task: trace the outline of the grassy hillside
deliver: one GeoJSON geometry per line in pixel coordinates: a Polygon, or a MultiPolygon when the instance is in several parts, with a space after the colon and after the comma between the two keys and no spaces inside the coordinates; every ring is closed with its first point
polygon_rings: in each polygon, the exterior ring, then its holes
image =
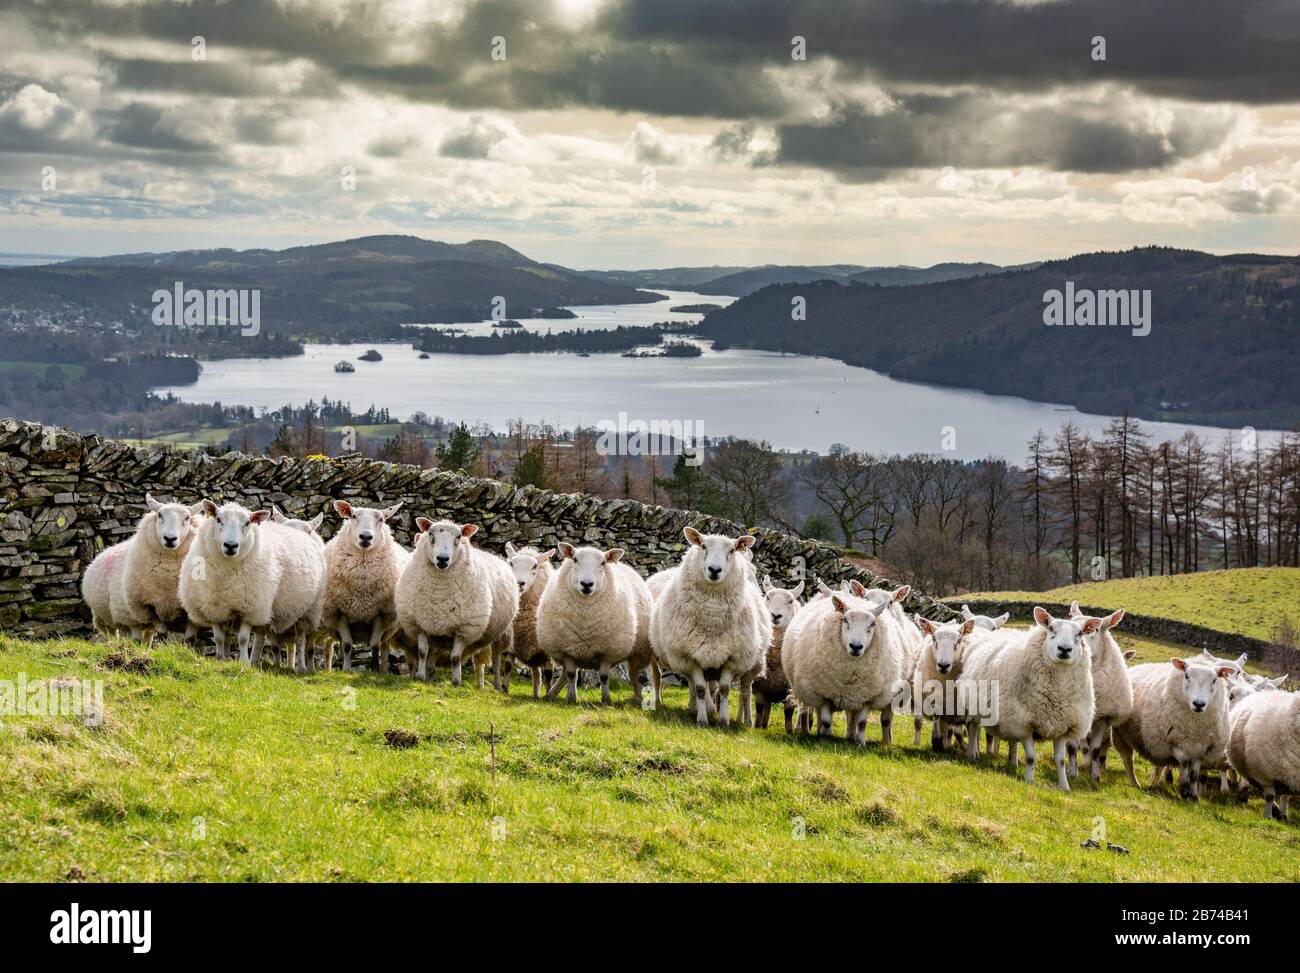
{"type": "MultiPolygon", "coordinates": [[[[1245,810],[1216,796],[1197,805],[1128,787],[1115,757],[1101,788],[1082,780],[1072,795],[1061,795],[1046,779],[1029,788],[992,762],[976,767],[911,746],[910,727],[889,750],[874,741],[862,752],[841,742],[786,738],[783,731],[699,730],[683,718],[683,690],[670,690],[660,712],[632,709],[625,688],[603,709],[586,690],[582,706],[536,703],[517,681],[508,699],[488,691],[449,687],[443,670],[430,685],[368,674],[293,676],[200,659],[181,646],[160,645],[145,662],[125,668],[116,647],[79,641],[7,642],[0,651],[0,679],[103,678],[106,722],[92,729],[69,717],[6,716],[0,733],[0,880],[397,880],[656,880],[1197,881],[1300,880],[1300,828],[1263,820],[1258,802],[1245,810]],[[1099,818],[1126,854],[1081,848],[1099,818]]],[[[1175,649],[1141,642],[1144,658],[1167,658],[1175,649]]]]}
{"type": "Polygon", "coordinates": [[[944,599],[953,604],[972,599],[1068,602],[1077,598],[1084,605],[1124,609],[1137,613],[1180,620],[1223,631],[1267,639],[1273,637],[1278,622],[1285,617],[1300,627],[1300,568],[1263,568],[1205,572],[1167,577],[1139,578],[1084,583],[1042,592],[993,592],[975,593],[944,599]]]}

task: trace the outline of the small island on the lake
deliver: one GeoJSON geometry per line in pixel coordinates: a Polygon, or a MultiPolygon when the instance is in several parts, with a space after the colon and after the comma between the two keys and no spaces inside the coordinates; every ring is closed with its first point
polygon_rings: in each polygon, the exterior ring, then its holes
{"type": "Polygon", "coordinates": [[[520,329],[525,326],[517,320],[511,319],[505,319],[507,320],[495,321],[491,327],[505,329],[520,329]]]}
{"type": "Polygon", "coordinates": [[[573,319],[577,317],[576,313],[564,307],[544,307],[546,308],[535,309],[533,317],[544,319],[573,319]]]}
{"type": "Polygon", "coordinates": [[[355,367],[351,362],[345,361],[339,361],[334,367],[334,371],[337,373],[350,373],[355,372],[355,367]]]}
{"type": "Polygon", "coordinates": [[[688,304],[671,307],[670,311],[674,313],[695,313],[706,314],[712,311],[721,309],[721,305],[709,303],[699,303],[697,304],[688,304]]]}
{"type": "Polygon", "coordinates": [[[358,360],[370,362],[377,362],[383,360],[382,356],[376,349],[370,349],[358,357],[358,360]]]}

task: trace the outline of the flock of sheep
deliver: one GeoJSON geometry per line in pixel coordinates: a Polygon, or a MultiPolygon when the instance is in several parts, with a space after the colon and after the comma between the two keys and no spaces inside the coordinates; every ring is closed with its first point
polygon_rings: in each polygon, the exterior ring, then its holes
{"type": "Polygon", "coordinates": [[[401,505],[375,509],[334,501],[341,527],[327,544],[317,533],[324,514],[308,521],[286,518],[278,509],[251,511],[236,503],[162,504],[146,494],[148,509],[132,538],[102,551],[86,570],[82,588],[97,630],[141,640],[181,628],[194,646],[201,628],[210,628],[218,659],[229,659],[233,635],[241,660],[257,664],[269,645],[298,673],[315,671],[318,648],[331,669],[336,646],[348,671],[359,643],[388,671],[390,648],[403,652],[410,676],[427,680],[440,660],[450,663],[452,684],[461,685],[464,665],[473,664],[480,689],[491,664],[495,688],[507,691],[516,662],[532,671],[534,697],[577,699],[579,671],[594,669],[606,704],[612,668],[624,664],[638,704],[646,671],[657,708],[663,670],[685,678],[696,722],[729,726],[732,688],[738,689],[740,722],[766,728],[773,704],[783,704],[786,729],[830,735],[834,712],[846,713],[848,741],[864,745],[869,713],[879,712],[883,743],[891,743],[894,713],[912,715],[916,746],[928,717],[935,750],[959,747],[975,760],[983,726],[987,753],[997,755],[1005,739],[1013,773],[1023,747],[1026,782],[1033,783],[1037,742],[1051,739],[1058,786],[1069,792],[1081,751],[1098,781],[1113,742],[1135,787],[1134,751],[1154,765],[1153,788],[1177,766],[1181,795],[1196,799],[1211,769],[1245,801],[1252,785],[1264,794],[1266,816],[1285,819],[1289,794],[1300,786],[1300,695],[1242,669],[1245,657],[1230,661],[1207,654],[1130,667],[1112,633],[1125,612],[1089,618],[1074,603],[1069,618],[1056,618],[1040,607],[1027,631],[1004,628],[1007,617],[975,616],[963,605],[962,620],[940,623],[903,612],[910,589],[867,589],[854,580],[801,601],[804,583],[785,589],[758,578],[752,560],[753,535],[733,538],[685,529],[688,546],[680,563],[644,579],[621,560],[625,551],[562,543],[548,551],[507,545],[504,559],[473,545],[477,525],[415,518],[419,533],[412,552],[397,543],[388,524],[401,505]]]}

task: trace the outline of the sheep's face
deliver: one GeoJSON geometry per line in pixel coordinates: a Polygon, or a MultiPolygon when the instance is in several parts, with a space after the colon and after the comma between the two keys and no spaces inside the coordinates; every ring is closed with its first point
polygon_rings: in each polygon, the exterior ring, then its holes
{"type": "Polygon", "coordinates": [[[426,555],[433,566],[441,571],[451,568],[469,545],[469,539],[479,528],[473,524],[458,525],[449,521],[432,522],[425,518],[417,518],[417,526],[428,536],[425,545],[426,555]]]}
{"type": "Polygon", "coordinates": [[[575,548],[571,545],[561,543],[558,547],[560,554],[571,564],[566,564],[565,582],[572,591],[581,596],[597,595],[609,586],[611,571],[609,566],[619,561],[624,556],[624,550],[619,548],[612,549],[607,552],[594,547],[585,547],[575,548]]]}
{"type": "Polygon", "coordinates": [[[831,599],[835,612],[839,617],[840,638],[843,647],[850,658],[861,658],[872,644],[878,616],[885,610],[887,603],[862,607],[846,600],[837,594],[832,594],[831,599]]]}
{"type": "Polygon", "coordinates": [[[963,618],[974,622],[975,627],[988,631],[993,631],[1003,626],[1009,619],[1009,612],[996,617],[992,617],[983,615],[966,614],[964,611],[963,618]]]}
{"type": "Polygon", "coordinates": [[[975,618],[969,618],[960,623],[948,623],[937,625],[924,618],[918,618],[917,622],[927,639],[927,647],[933,655],[937,671],[941,674],[947,674],[953,671],[960,663],[967,639],[977,627],[975,618]]]}
{"type": "Polygon", "coordinates": [[[344,501],[335,501],[335,510],[345,521],[343,529],[347,534],[347,541],[360,551],[367,551],[380,547],[390,536],[387,521],[398,512],[401,506],[400,502],[388,508],[355,507],[344,501]]]}
{"type": "Polygon", "coordinates": [[[1232,665],[1216,666],[1193,660],[1175,658],[1170,660],[1172,666],[1182,674],[1181,684],[1184,699],[1191,711],[1201,713],[1209,709],[1218,694],[1225,692],[1228,679],[1237,674],[1237,668],[1232,665]]]}
{"type": "Polygon", "coordinates": [[[167,550],[178,550],[188,536],[193,524],[193,509],[187,506],[175,503],[162,504],[146,493],[146,501],[148,508],[156,514],[153,526],[155,539],[158,545],[167,550]]]}
{"type": "Polygon", "coordinates": [[[684,529],[684,534],[691,544],[700,549],[699,568],[704,581],[711,583],[722,583],[733,577],[733,571],[744,571],[749,566],[745,554],[755,541],[754,535],[745,535],[735,540],[721,535],[704,535],[689,527],[684,529]]]}
{"type": "Polygon", "coordinates": [[[272,517],[274,522],[310,535],[316,535],[324,517],[322,512],[309,520],[298,518],[287,517],[277,506],[272,505],[272,517]]]}
{"type": "Polygon", "coordinates": [[[783,628],[788,624],[800,607],[798,599],[803,587],[802,581],[795,589],[786,589],[765,585],[764,599],[774,628],[783,628]]]}
{"type": "Polygon", "coordinates": [[[238,504],[231,503],[218,507],[210,501],[204,500],[203,511],[208,519],[205,524],[220,555],[224,557],[237,560],[247,556],[254,548],[257,536],[257,527],[270,516],[269,510],[250,511],[238,504]]]}
{"type": "Polygon", "coordinates": [[[1258,687],[1242,675],[1238,675],[1229,679],[1227,685],[1229,707],[1234,707],[1242,700],[1259,691],[1258,687]]]}
{"type": "Polygon", "coordinates": [[[556,552],[554,548],[540,554],[533,549],[516,550],[511,543],[507,543],[506,548],[507,560],[515,576],[521,595],[531,590],[537,585],[545,583],[546,572],[543,567],[556,552]]]}
{"type": "Polygon", "coordinates": [[[1046,661],[1066,665],[1074,665],[1085,653],[1084,636],[1098,630],[1100,623],[1096,618],[1080,619],[1056,619],[1040,607],[1035,607],[1034,613],[1035,622],[1047,631],[1043,641],[1043,654],[1046,661]]]}

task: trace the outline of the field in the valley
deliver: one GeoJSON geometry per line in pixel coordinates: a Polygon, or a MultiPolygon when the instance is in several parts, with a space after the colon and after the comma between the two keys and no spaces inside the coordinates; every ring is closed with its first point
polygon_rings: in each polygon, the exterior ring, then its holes
{"type": "MultiPolygon", "coordinates": [[[[1072,795],[1057,792],[1048,760],[1031,788],[988,759],[977,766],[929,750],[912,746],[910,725],[895,721],[895,747],[883,748],[874,723],[868,748],[784,736],[777,713],[769,731],[698,729],[684,718],[684,690],[672,689],[657,713],[633,709],[625,686],[608,709],[588,690],[580,706],[531,701],[530,688],[516,679],[510,696],[448,685],[445,669],[429,684],[366,673],[297,677],[198,658],[181,645],[157,645],[145,661],[123,667],[122,646],[76,641],[0,641],[0,680],[104,679],[105,723],[91,728],[72,717],[5,716],[0,730],[0,880],[512,880],[1300,881],[1300,825],[1264,821],[1258,799],[1245,809],[1214,794],[1198,804],[1130,788],[1115,753],[1100,787],[1080,778],[1072,795]],[[1080,847],[1103,824],[1107,839],[1129,853],[1080,847]]],[[[1147,659],[1167,659],[1177,648],[1124,636],[1119,639],[1147,659]]]]}

